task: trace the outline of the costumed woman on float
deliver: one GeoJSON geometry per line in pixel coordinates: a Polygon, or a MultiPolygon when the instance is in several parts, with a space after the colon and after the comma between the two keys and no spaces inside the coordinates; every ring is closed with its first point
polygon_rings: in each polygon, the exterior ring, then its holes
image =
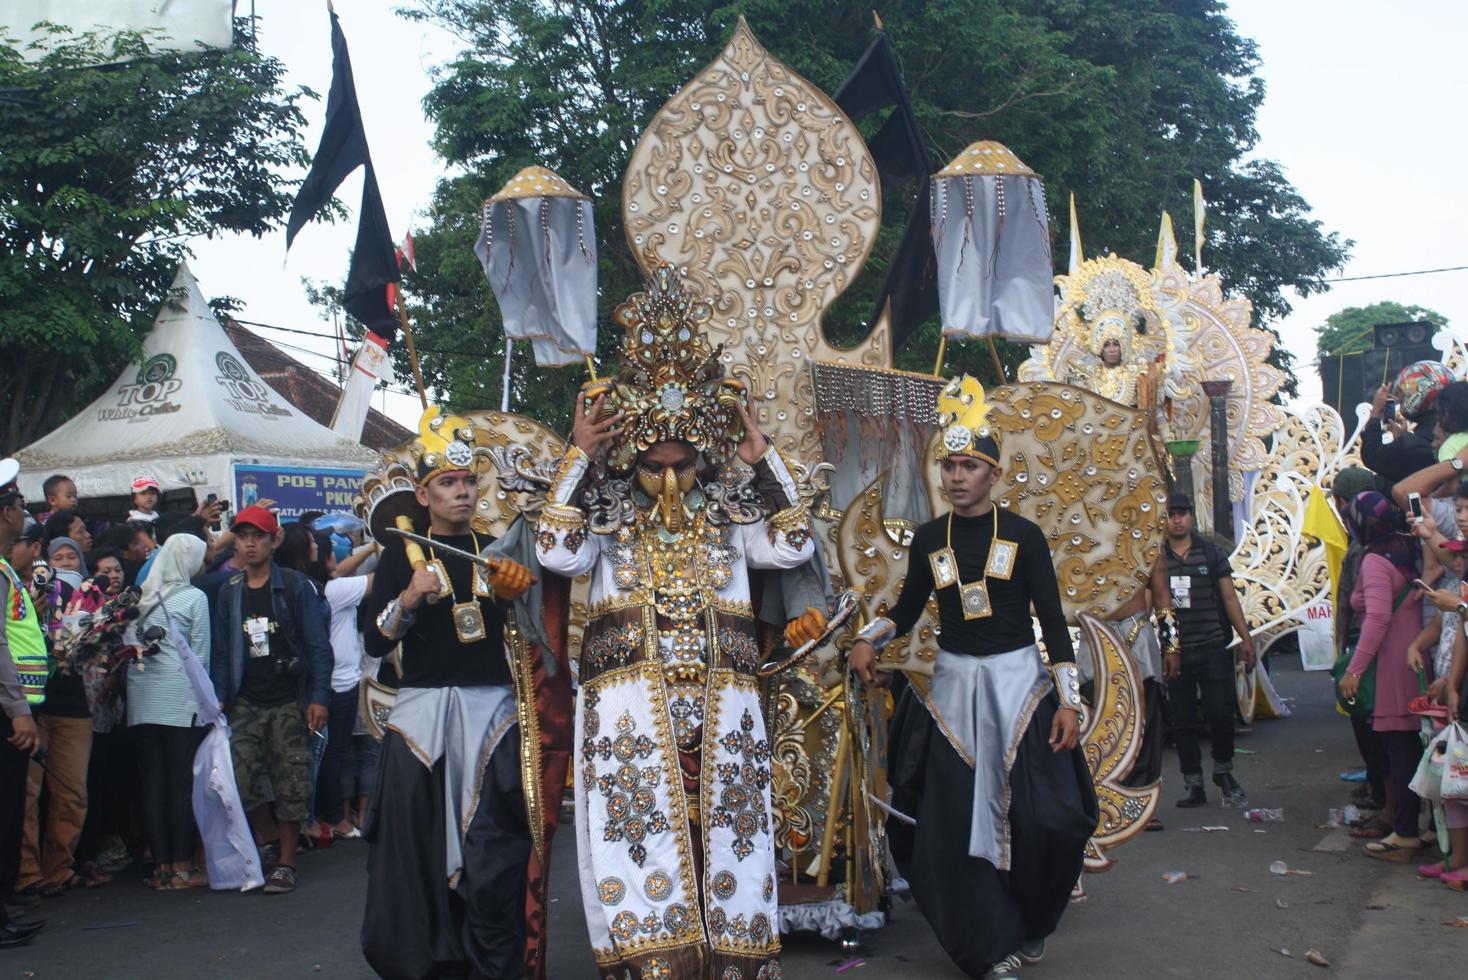
{"type": "Polygon", "coordinates": [[[927,694],[910,685],[901,695],[893,719],[888,771],[894,806],[919,820],[910,855],[897,855],[915,898],[952,961],[972,977],[1012,978],[1023,962],[1037,963],[1067,904],[1098,816],[1092,779],[1078,744],[1082,705],[1074,655],[1047,540],[1037,524],[995,506],[990,495],[1002,475],[1001,446],[986,422],[988,408],[979,382],[965,376],[947,385],[937,403],[942,430],[935,454],[953,511],[921,526],[914,536],[904,588],[890,619],[879,617],[862,630],[850,653],[849,666],[866,684],[884,683],[877,651],[914,627],[930,595],[937,595],[942,645],[927,694]],[[1031,608],[1041,624],[1049,665],[1034,640],[1031,608]]]}

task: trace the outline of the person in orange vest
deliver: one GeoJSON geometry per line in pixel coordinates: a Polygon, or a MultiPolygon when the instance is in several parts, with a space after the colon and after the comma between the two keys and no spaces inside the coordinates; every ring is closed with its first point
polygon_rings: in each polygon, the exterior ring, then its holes
{"type": "MultiPolygon", "coordinates": [[[[7,561],[0,559],[0,658],[0,897],[0,949],[22,946],[32,941],[44,926],[44,920],[12,921],[7,910],[19,868],[21,837],[24,814],[28,765],[39,744],[38,731],[30,710],[43,701],[48,666],[43,634],[27,591],[7,561]]],[[[25,500],[14,484],[20,466],[10,459],[0,461],[0,554],[8,554],[11,543],[20,535],[25,523],[25,500]]]]}

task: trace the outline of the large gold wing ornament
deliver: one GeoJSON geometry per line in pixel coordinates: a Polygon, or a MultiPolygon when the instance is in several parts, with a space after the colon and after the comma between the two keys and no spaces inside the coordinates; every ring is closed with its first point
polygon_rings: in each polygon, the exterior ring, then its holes
{"type": "Polygon", "coordinates": [[[827,344],[820,328],[822,314],[849,285],[870,252],[880,221],[880,190],[871,156],[857,129],[826,94],[787,67],[760,45],[742,18],[725,50],[661,108],[635,148],[623,184],[624,221],[633,250],[646,274],[660,261],[673,263],[715,308],[708,329],[711,344],[723,344],[727,370],[747,383],[759,425],[789,456],[813,463],[821,460],[809,363],[820,358],[883,368],[891,363],[887,326],[882,322],[856,347],[846,352],[827,344]]]}
{"type": "Polygon", "coordinates": [[[1086,848],[1085,869],[1092,873],[1107,871],[1116,863],[1104,852],[1121,844],[1145,829],[1160,800],[1160,781],[1143,788],[1126,787],[1122,782],[1131,770],[1141,746],[1142,685],[1124,640],[1110,624],[1084,613],[1079,616],[1079,627],[1094,658],[1094,706],[1087,716],[1082,735],[1083,750],[1094,779],[1099,811],[1098,828],[1086,848]]]}

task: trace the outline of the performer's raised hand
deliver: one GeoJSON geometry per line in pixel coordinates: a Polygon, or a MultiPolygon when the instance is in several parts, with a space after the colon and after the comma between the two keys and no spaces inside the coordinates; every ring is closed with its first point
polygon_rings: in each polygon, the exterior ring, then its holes
{"type": "Polygon", "coordinates": [[[571,438],[572,444],[589,456],[594,455],[601,446],[622,433],[621,424],[625,416],[620,412],[603,417],[606,395],[601,393],[587,409],[584,398],[578,395],[575,401],[575,413],[571,438]]]}
{"type": "Polygon", "coordinates": [[[744,438],[738,448],[738,456],[746,465],[753,466],[763,457],[768,447],[768,440],[761,432],[751,410],[744,399],[740,399],[736,403],[744,431],[744,438]]]}
{"type": "Polygon", "coordinates": [[[1048,745],[1057,753],[1075,748],[1079,741],[1079,713],[1072,708],[1059,708],[1054,717],[1048,745]]]}
{"type": "Polygon", "coordinates": [[[535,580],[527,567],[508,558],[500,558],[488,578],[497,598],[513,601],[521,597],[535,580]]]}

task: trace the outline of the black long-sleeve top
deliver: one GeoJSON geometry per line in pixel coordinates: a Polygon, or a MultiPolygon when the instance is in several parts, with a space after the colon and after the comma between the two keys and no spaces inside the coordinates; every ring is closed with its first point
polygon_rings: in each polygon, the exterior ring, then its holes
{"type": "MultiPolygon", "coordinates": [[[[965,620],[957,583],[936,591],[940,613],[940,648],[952,653],[985,656],[1019,649],[1034,643],[1031,606],[1040,622],[1050,663],[1074,662],[1075,657],[1047,541],[1039,526],[1020,516],[996,507],[982,517],[953,516],[952,541],[961,583],[968,584],[981,580],[994,535],[994,514],[999,514],[998,538],[1018,544],[1014,574],[1007,580],[990,576],[987,585],[993,615],[979,619],[965,620]]],[[[948,546],[948,514],[920,526],[914,535],[903,590],[891,613],[898,635],[907,634],[917,622],[930,595],[935,593],[929,556],[948,546]]]]}
{"type": "Polygon", "coordinates": [[[1382,424],[1379,418],[1369,418],[1363,427],[1361,438],[1361,455],[1365,466],[1390,483],[1395,484],[1422,469],[1432,465],[1438,461],[1430,442],[1414,432],[1409,432],[1389,443],[1382,443],[1382,424]]]}
{"type": "MultiPolygon", "coordinates": [[[[403,638],[402,688],[427,688],[510,684],[512,680],[504,649],[504,614],[493,597],[477,600],[485,622],[486,638],[470,643],[460,643],[450,614],[454,603],[472,601],[472,565],[468,560],[437,550],[434,555],[442,561],[454,586],[455,599],[444,598],[435,603],[425,602],[417,608],[415,621],[403,638]]],[[[385,637],[377,624],[378,614],[406,589],[413,575],[402,542],[393,540],[385,546],[378,563],[367,608],[368,621],[363,631],[366,653],[378,658],[389,654],[398,642],[385,637]]],[[[445,544],[473,553],[475,540],[469,535],[457,536],[434,536],[445,544]]],[[[478,536],[481,548],[494,540],[488,535],[478,536]]]]}

